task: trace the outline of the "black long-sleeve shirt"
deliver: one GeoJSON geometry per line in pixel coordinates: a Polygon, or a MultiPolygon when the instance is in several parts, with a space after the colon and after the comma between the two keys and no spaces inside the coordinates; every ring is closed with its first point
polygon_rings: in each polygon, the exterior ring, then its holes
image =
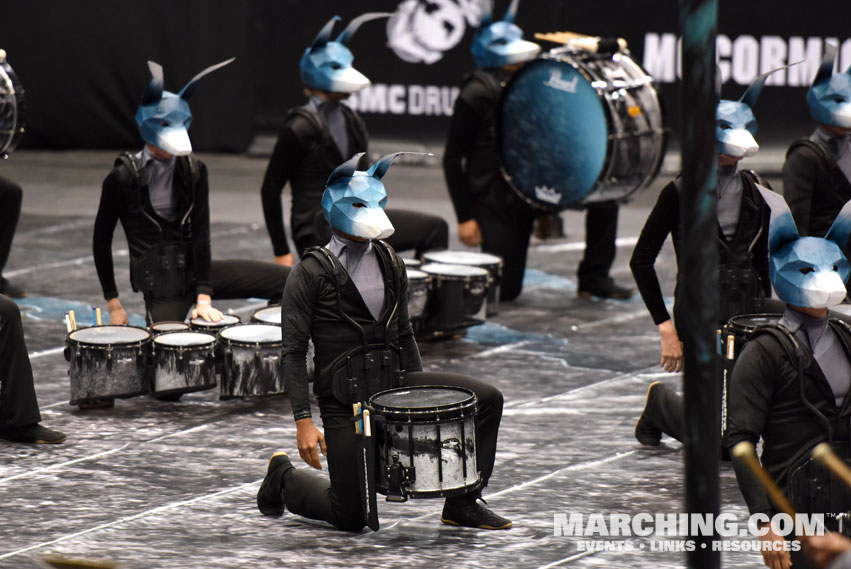
{"type": "Polygon", "coordinates": [[[146,186],[139,186],[134,174],[122,166],[116,166],[104,180],[93,232],[93,255],[98,276],[106,300],[119,297],[115,280],[112,250],[112,240],[116,225],[120,221],[128,243],[131,265],[151,247],[163,241],[176,241],[181,239],[181,232],[190,244],[192,253],[192,269],[194,273],[197,294],[212,294],[208,179],[206,166],[194,157],[198,167],[198,179],[193,188],[191,168],[186,158],[176,160],[173,186],[179,213],[176,220],[169,221],[162,218],[156,213],[151,205],[146,186]],[[181,221],[186,216],[186,225],[181,230],[181,221]]]}

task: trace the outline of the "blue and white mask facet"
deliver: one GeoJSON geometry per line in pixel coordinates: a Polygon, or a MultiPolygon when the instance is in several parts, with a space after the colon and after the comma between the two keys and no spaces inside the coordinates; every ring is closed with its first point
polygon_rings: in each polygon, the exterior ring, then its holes
{"type": "Polygon", "coordinates": [[[807,102],[812,116],[817,122],[844,128],[851,128],[851,67],[844,73],[833,73],[836,51],[835,45],[825,43],[825,52],[819,70],[807,95],[807,102]]]}
{"type": "Polygon", "coordinates": [[[200,79],[204,76],[232,62],[235,58],[225,61],[207,68],[190,80],[177,94],[163,90],[163,71],[160,65],[151,61],[147,61],[152,78],[144,93],[135,117],[142,138],[146,142],[172,155],[189,155],[192,149],[188,133],[192,118],[188,100],[194,92],[200,79]]]}
{"type": "Polygon", "coordinates": [[[353,19],[335,40],[331,40],[331,34],[335,23],[341,19],[337,16],[332,17],[320,31],[311,46],[306,49],[300,61],[300,75],[303,82],[309,87],[335,93],[353,93],[370,85],[369,79],[352,66],[354,56],[346,45],[354,34],[364,22],[380,18],[391,17],[391,13],[367,13],[353,19]]]}
{"type": "Polygon", "coordinates": [[[845,204],[824,238],[812,237],[800,237],[790,210],[783,197],[762,186],[757,186],[771,212],[769,235],[770,269],[769,277],[779,298],[790,305],[808,308],[826,308],[841,303],[847,294],[846,285],[851,268],[842,250],[845,246],[851,233],[851,200],[845,204]]]}
{"type": "Polygon", "coordinates": [[[540,50],[540,46],[535,43],[523,40],[523,32],[514,22],[519,0],[513,0],[502,20],[493,23],[492,6],[491,0],[487,0],[485,12],[481,20],[480,26],[474,38],[471,51],[478,67],[485,68],[495,68],[527,61],[535,58],[540,50]]]}

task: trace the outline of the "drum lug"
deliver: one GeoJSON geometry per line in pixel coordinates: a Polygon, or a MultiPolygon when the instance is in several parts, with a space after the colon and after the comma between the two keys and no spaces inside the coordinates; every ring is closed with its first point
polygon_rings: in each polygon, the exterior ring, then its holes
{"type": "Polygon", "coordinates": [[[113,350],[112,345],[108,346],[106,350],[107,354],[107,360],[106,367],[108,372],[112,371],[113,364],[113,360],[112,355],[113,350]]]}
{"type": "Polygon", "coordinates": [[[408,498],[407,493],[407,488],[415,482],[415,467],[404,467],[400,462],[399,455],[392,455],[392,464],[385,466],[385,476],[388,481],[388,487],[386,497],[386,501],[395,502],[406,502],[408,498]]]}
{"type": "Polygon", "coordinates": [[[178,374],[183,374],[185,366],[184,359],[184,349],[180,349],[178,352],[177,361],[176,363],[178,374]]]}

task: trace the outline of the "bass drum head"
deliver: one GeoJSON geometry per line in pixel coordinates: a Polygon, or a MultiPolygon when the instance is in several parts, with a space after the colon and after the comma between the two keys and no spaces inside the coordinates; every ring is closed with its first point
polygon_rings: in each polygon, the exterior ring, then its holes
{"type": "Polygon", "coordinates": [[[558,211],[580,202],[593,190],[606,162],[608,150],[608,133],[607,114],[600,97],[580,68],[568,62],[549,58],[539,58],[527,64],[515,74],[503,91],[497,112],[497,134],[504,175],[514,190],[529,204],[540,209],[558,211]]]}

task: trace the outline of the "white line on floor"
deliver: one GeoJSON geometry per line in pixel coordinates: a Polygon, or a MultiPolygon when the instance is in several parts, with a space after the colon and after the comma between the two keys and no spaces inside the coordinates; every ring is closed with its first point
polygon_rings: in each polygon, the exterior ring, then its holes
{"type": "Polygon", "coordinates": [[[578,553],[557,561],[540,567],[537,569],[549,569],[576,560],[593,555],[598,552],[595,550],[591,550],[579,553],[578,553]]]}
{"type": "Polygon", "coordinates": [[[94,532],[137,520],[147,516],[216,498],[223,495],[239,491],[259,483],[263,480],[258,480],[213,493],[200,496],[167,504],[129,516],[70,534],[65,535],[55,539],[30,546],[1,555],[0,560],[17,556],[38,549],[72,539],[94,532]]]}
{"type": "Polygon", "coordinates": [[[25,237],[40,235],[47,235],[60,232],[69,229],[73,229],[83,227],[92,227],[92,220],[79,220],[77,221],[54,225],[17,233],[16,238],[19,239],[25,237]]]}
{"type": "Polygon", "coordinates": [[[570,326],[572,331],[580,330],[607,324],[626,322],[632,320],[642,317],[644,317],[648,314],[646,310],[642,308],[643,309],[620,313],[615,316],[581,324],[570,326]]]}
{"type": "Polygon", "coordinates": [[[62,347],[57,347],[39,351],[32,352],[28,354],[30,360],[41,357],[54,354],[63,352],[66,346],[60,346],[62,347]]]}
{"type": "MultiPolygon", "coordinates": [[[[550,245],[536,245],[531,247],[532,250],[550,253],[573,251],[584,251],[585,247],[585,241],[580,242],[573,242],[550,245]]],[[[621,237],[616,239],[615,243],[617,247],[634,247],[638,239],[637,237],[621,237]]]]}
{"type": "Polygon", "coordinates": [[[528,340],[523,340],[515,343],[504,345],[489,349],[469,356],[471,359],[475,358],[479,358],[491,356],[496,354],[503,353],[510,351],[528,344],[531,342],[528,340]]]}

